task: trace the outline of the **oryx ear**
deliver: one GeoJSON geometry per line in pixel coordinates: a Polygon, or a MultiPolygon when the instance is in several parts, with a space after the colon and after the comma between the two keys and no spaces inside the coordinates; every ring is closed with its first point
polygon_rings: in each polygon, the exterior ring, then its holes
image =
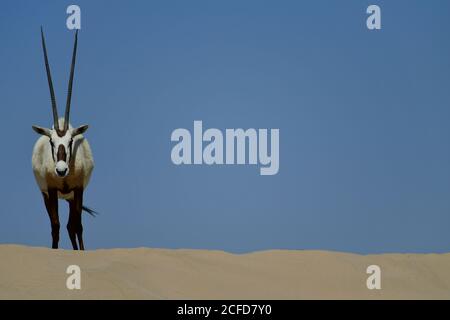
{"type": "Polygon", "coordinates": [[[33,125],[32,127],[35,132],[41,135],[45,135],[46,136],[51,137],[51,133],[50,129],[45,128],[33,125]]]}
{"type": "Polygon", "coordinates": [[[83,125],[75,129],[73,129],[72,133],[72,137],[74,137],[80,134],[82,134],[87,130],[89,126],[87,125],[83,125]]]}

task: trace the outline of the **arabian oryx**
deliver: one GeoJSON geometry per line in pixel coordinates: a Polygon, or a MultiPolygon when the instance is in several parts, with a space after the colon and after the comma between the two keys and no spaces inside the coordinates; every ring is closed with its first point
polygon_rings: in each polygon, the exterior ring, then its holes
{"type": "Polygon", "coordinates": [[[52,248],[58,248],[60,225],[58,211],[58,199],[68,200],[70,211],[67,227],[70,239],[74,250],[84,250],[82,235],[83,230],[82,223],[82,209],[93,215],[95,211],[83,206],[83,193],[88,184],[94,165],[91,150],[87,140],[82,135],[88,128],[87,124],[73,129],[69,122],[70,108],[74,70],[76,58],[78,31],[76,31],[75,36],[68,89],[66,106],[64,118],[58,118],[57,108],[43,31],[41,27],[41,38],[50,93],[53,116],[53,125],[51,129],[33,126],[34,131],[41,135],[34,147],[32,158],[32,166],[36,181],[42,193],[51,224],[52,233],[52,248]]]}

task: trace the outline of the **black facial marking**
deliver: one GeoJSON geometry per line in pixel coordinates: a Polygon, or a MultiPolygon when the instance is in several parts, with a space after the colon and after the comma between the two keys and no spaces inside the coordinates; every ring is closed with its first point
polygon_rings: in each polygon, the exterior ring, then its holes
{"type": "Polygon", "coordinates": [[[73,139],[71,139],[68,146],[69,152],[69,159],[70,159],[72,155],[72,151],[73,139]]]}
{"type": "Polygon", "coordinates": [[[65,163],[66,159],[66,151],[64,145],[60,144],[58,148],[57,157],[57,161],[64,161],[65,163]]]}
{"type": "Polygon", "coordinates": [[[55,148],[53,141],[50,139],[49,141],[51,146],[51,150],[53,161],[55,161],[54,152],[54,146],[55,148]]]}
{"type": "Polygon", "coordinates": [[[66,130],[62,130],[56,129],[56,132],[59,137],[64,137],[66,133],[66,130]]]}

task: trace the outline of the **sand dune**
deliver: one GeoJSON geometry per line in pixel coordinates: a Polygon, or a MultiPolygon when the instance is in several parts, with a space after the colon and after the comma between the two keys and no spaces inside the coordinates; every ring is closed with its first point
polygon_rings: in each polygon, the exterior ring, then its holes
{"type": "Polygon", "coordinates": [[[0,245],[0,299],[280,299],[450,299],[450,254],[405,254],[361,255],[334,252],[273,250],[237,255],[220,251],[151,249],[147,248],[98,250],[82,252],[10,245],[0,245]],[[379,265],[382,271],[381,290],[368,290],[366,286],[366,267],[373,264],[379,265]],[[66,285],[66,268],[73,263],[81,267],[81,290],[67,290],[66,285]]]}

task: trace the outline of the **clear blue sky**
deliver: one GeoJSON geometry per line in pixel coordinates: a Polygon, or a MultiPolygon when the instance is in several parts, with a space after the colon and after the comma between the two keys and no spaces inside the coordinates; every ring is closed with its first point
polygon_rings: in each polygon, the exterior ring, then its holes
{"type": "MultiPolygon", "coordinates": [[[[87,248],[133,247],[200,248],[244,252],[271,248],[336,250],[366,253],[391,252],[450,252],[450,1],[200,1],[75,1],[81,6],[82,18],[72,104],[72,125],[91,124],[86,135],[93,149],[96,167],[84,201],[102,213],[98,218],[84,217],[85,243],[87,248]],[[192,129],[193,120],[201,120],[206,128],[280,128],[280,172],[274,176],[259,176],[259,168],[250,166],[174,166],[170,158],[172,130],[182,127],[192,129]],[[376,3],[382,8],[382,31],[369,32],[365,25],[367,5],[376,3]]],[[[49,95],[38,28],[44,25],[57,98],[62,114],[69,72],[73,35],[65,26],[66,8],[73,1],[2,1],[0,8],[0,113],[1,125],[0,242],[47,246],[51,244],[49,220],[31,170],[31,151],[37,136],[31,129],[32,124],[50,126],[52,122],[49,95]]],[[[70,248],[66,230],[67,206],[60,203],[61,247],[70,248]]]]}

